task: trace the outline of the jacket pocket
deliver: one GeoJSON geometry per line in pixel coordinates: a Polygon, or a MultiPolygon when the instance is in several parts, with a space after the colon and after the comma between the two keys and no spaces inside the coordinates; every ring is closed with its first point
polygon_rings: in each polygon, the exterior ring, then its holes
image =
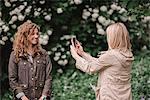
{"type": "Polygon", "coordinates": [[[28,95],[29,90],[28,89],[28,85],[26,84],[20,84],[20,86],[25,94],[26,95],[28,95]]]}
{"type": "Polygon", "coordinates": [[[39,98],[42,94],[44,86],[44,81],[39,81],[36,87],[37,87],[35,95],[37,95],[35,96],[39,98]]]}

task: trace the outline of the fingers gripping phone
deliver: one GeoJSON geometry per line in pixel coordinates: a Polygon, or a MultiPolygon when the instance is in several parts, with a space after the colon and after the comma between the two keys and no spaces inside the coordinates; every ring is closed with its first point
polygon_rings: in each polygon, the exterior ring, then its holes
{"type": "Polygon", "coordinates": [[[77,42],[76,38],[73,38],[74,47],[75,45],[76,47],[77,42]]]}

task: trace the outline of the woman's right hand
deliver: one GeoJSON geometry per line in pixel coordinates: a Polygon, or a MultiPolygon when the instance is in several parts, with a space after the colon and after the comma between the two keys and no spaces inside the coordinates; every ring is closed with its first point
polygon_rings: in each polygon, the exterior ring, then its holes
{"type": "Polygon", "coordinates": [[[21,100],[29,100],[25,95],[21,97],[21,100]]]}
{"type": "Polygon", "coordinates": [[[76,41],[76,45],[77,53],[81,56],[82,56],[84,52],[83,48],[79,42],[80,41],[76,41]]]}

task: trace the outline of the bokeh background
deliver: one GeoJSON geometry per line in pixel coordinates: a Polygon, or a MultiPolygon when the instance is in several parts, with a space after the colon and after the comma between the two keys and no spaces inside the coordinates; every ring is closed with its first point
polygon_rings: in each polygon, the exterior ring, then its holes
{"type": "Polygon", "coordinates": [[[53,77],[53,87],[52,100],[94,100],[95,96],[94,92],[90,86],[90,84],[96,85],[97,77],[97,72],[93,75],[89,75],[82,72],[75,68],[75,62],[70,55],[69,47],[71,38],[75,37],[81,42],[83,46],[85,51],[90,53],[92,56],[97,57],[97,55],[100,51],[107,50],[107,45],[105,31],[106,27],[111,24],[115,22],[123,22],[127,27],[130,34],[132,44],[132,48],[135,58],[132,69],[132,88],[133,100],[150,100],[150,0],[0,0],[0,82],[1,89],[0,94],[0,100],[12,100],[12,94],[10,91],[8,80],[8,64],[10,53],[12,50],[12,44],[17,27],[25,21],[30,20],[35,23],[40,27],[40,42],[43,48],[46,49],[52,61],[53,67],[52,73],[53,77]]]}

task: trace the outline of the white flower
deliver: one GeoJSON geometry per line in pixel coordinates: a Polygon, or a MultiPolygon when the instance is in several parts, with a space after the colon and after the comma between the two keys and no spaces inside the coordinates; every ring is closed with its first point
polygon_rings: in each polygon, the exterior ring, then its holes
{"type": "Polygon", "coordinates": [[[17,8],[14,9],[14,14],[20,14],[21,10],[17,8]]]}
{"type": "Polygon", "coordinates": [[[62,74],[63,72],[63,70],[62,69],[58,69],[57,72],[62,74]]]}
{"type": "Polygon", "coordinates": [[[146,22],[150,22],[150,16],[145,16],[144,19],[146,22]]]}
{"type": "Polygon", "coordinates": [[[47,45],[48,43],[48,41],[47,40],[43,40],[42,43],[43,45],[47,45]]]}
{"type": "Polygon", "coordinates": [[[3,41],[7,41],[8,39],[8,37],[7,36],[3,36],[2,39],[3,41]]]}
{"type": "Polygon", "coordinates": [[[92,8],[88,8],[89,11],[92,12],[92,8]]]}
{"type": "Polygon", "coordinates": [[[70,55],[70,51],[67,51],[66,54],[69,55],[70,55]]]}
{"type": "Polygon", "coordinates": [[[13,42],[14,40],[13,36],[12,38],[11,36],[10,41],[13,42]]]}
{"type": "Polygon", "coordinates": [[[40,37],[39,40],[40,44],[45,45],[47,45],[48,41],[49,40],[45,40],[40,37]]]}
{"type": "Polygon", "coordinates": [[[43,18],[47,21],[50,21],[51,19],[51,15],[47,15],[43,18]]]}
{"type": "Polygon", "coordinates": [[[83,16],[89,17],[91,14],[90,12],[85,9],[83,11],[83,16]]]}
{"type": "Polygon", "coordinates": [[[142,50],[147,50],[147,46],[145,44],[142,48],[142,50]]]}
{"type": "Polygon", "coordinates": [[[0,43],[1,45],[5,45],[5,42],[1,40],[0,39],[0,43]]]}
{"type": "Polygon", "coordinates": [[[102,26],[98,23],[96,23],[96,27],[98,28],[102,28],[102,26]]]}
{"type": "Polygon", "coordinates": [[[47,33],[49,36],[52,35],[52,30],[47,30],[47,33]]]}
{"type": "Polygon", "coordinates": [[[6,29],[4,28],[7,27],[4,23],[2,26],[2,29],[6,29]]]}
{"type": "Polygon", "coordinates": [[[119,6],[117,6],[117,10],[121,10],[121,7],[119,6]]]}
{"type": "Polygon", "coordinates": [[[48,11],[51,11],[51,8],[48,8],[48,11]]]}
{"type": "Polygon", "coordinates": [[[60,57],[58,56],[56,56],[52,59],[54,59],[54,61],[58,61],[60,57]]]}
{"type": "Polygon", "coordinates": [[[0,19],[2,16],[2,12],[0,10],[0,19]]]}
{"type": "Polygon", "coordinates": [[[74,0],[74,3],[77,4],[77,5],[82,3],[82,0],[74,0]]]}
{"type": "Polygon", "coordinates": [[[107,7],[105,6],[101,6],[100,9],[101,11],[106,12],[107,11],[107,7]]]}
{"type": "Polygon", "coordinates": [[[108,20],[106,20],[103,24],[104,26],[108,26],[111,22],[109,18],[108,20]]]}
{"type": "Polygon", "coordinates": [[[64,66],[69,62],[66,60],[62,61],[64,60],[60,60],[59,59],[58,64],[64,66]]]}
{"type": "Polygon", "coordinates": [[[4,23],[0,18],[0,25],[1,27],[4,23]]]}
{"type": "Polygon", "coordinates": [[[55,47],[50,50],[54,51],[57,51],[57,48],[55,47]]]}
{"type": "Polygon", "coordinates": [[[18,15],[18,20],[21,21],[23,21],[25,17],[26,16],[24,16],[21,14],[18,15]]]}
{"type": "Polygon", "coordinates": [[[62,8],[57,8],[57,13],[59,14],[63,12],[62,8]]]}
{"type": "Polygon", "coordinates": [[[37,11],[34,11],[34,16],[36,17],[40,15],[41,14],[37,11]]]}
{"type": "Polygon", "coordinates": [[[56,51],[55,56],[61,56],[61,52],[57,52],[56,51]]]}
{"type": "Polygon", "coordinates": [[[86,8],[89,8],[89,5],[85,5],[86,8]]]}
{"type": "Polygon", "coordinates": [[[5,6],[7,7],[11,7],[11,3],[9,3],[9,2],[5,0],[5,6]]]}
{"type": "Polygon", "coordinates": [[[13,24],[13,20],[12,22],[10,19],[9,24],[13,24]]]}
{"type": "Polygon", "coordinates": [[[25,9],[25,13],[27,14],[30,13],[31,9],[30,8],[26,8],[28,9],[25,9]]]}
{"type": "Polygon", "coordinates": [[[150,29],[150,22],[148,25],[148,29],[150,29]]]}
{"type": "Polygon", "coordinates": [[[0,35],[2,31],[2,30],[1,26],[0,29],[0,35]]]}
{"type": "Polygon", "coordinates": [[[96,20],[96,19],[92,17],[91,19],[94,23],[96,20]]]}
{"type": "Polygon", "coordinates": [[[70,43],[68,40],[65,45],[67,46],[71,44],[70,43]]]}
{"type": "Polygon", "coordinates": [[[39,8],[36,10],[40,12],[41,10],[41,8],[39,8]]]}
{"type": "Polygon", "coordinates": [[[119,12],[121,14],[125,12],[127,12],[125,8],[121,8],[119,12]]]}
{"type": "Polygon", "coordinates": [[[99,9],[95,8],[94,10],[93,8],[93,13],[99,13],[99,9]]]}
{"type": "Polygon", "coordinates": [[[103,24],[106,20],[106,18],[102,16],[99,16],[98,19],[99,23],[103,24]]]}
{"type": "Polygon", "coordinates": [[[12,3],[18,0],[10,0],[11,4],[12,3]]]}
{"type": "Polygon", "coordinates": [[[92,16],[92,18],[96,19],[99,15],[98,13],[93,13],[92,16]]]}
{"type": "Polygon", "coordinates": [[[64,51],[66,50],[63,48],[61,48],[62,53],[64,51]]]}
{"type": "Polygon", "coordinates": [[[113,4],[111,5],[111,9],[116,10],[117,10],[117,5],[113,4]]]}
{"type": "Polygon", "coordinates": [[[66,58],[63,63],[64,67],[68,62],[68,60],[66,58]]]}
{"type": "Polygon", "coordinates": [[[104,35],[105,33],[105,31],[101,28],[100,27],[97,31],[98,34],[104,35]]]}
{"type": "Polygon", "coordinates": [[[47,35],[45,35],[44,34],[43,39],[48,41],[49,40],[49,36],[47,35]]]}
{"type": "Polygon", "coordinates": [[[75,3],[74,2],[73,0],[70,0],[69,4],[71,5],[75,3]]]}
{"type": "Polygon", "coordinates": [[[51,55],[53,53],[51,51],[47,51],[48,55],[51,55]]]}
{"type": "Polygon", "coordinates": [[[118,19],[118,17],[114,17],[114,20],[117,21],[118,19]]]}
{"type": "Polygon", "coordinates": [[[17,28],[16,24],[11,25],[12,28],[15,29],[17,28]]]}
{"type": "Polygon", "coordinates": [[[66,58],[66,55],[62,55],[61,58],[64,59],[66,58]]]}
{"type": "Polygon", "coordinates": [[[17,21],[17,16],[15,15],[13,15],[11,19],[12,23],[13,22],[17,21]]]}
{"type": "Polygon", "coordinates": [[[129,15],[128,19],[131,23],[133,20],[134,19],[130,16],[129,15]]]}
{"type": "Polygon", "coordinates": [[[112,14],[114,10],[110,9],[107,13],[107,14],[112,15],[112,14]]]}
{"type": "Polygon", "coordinates": [[[120,19],[124,22],[126,22],[128,20],[127,17],[121,16],[120,15],[120,19]]]}
{"type": "Polygon", "coordinates": [[[58,63],[59,65],[63,65],[63,60],[59,60],[58,63]]]}
{"type": "Polygon", "coordinates": [[[67,40],[72,38],[72,36],[68,35],[65,35],[59,39],[62,40],[66,39],[67,40]]]}
{"type": "Polygon", "coordinates": [[[87,20],[88,17],[84,15],[82,15],[82,18],[86,20],[87,20]]]}
{"type": "Polygon", "coordinates": [[[47,15],[47,12],[43,12],[43,15],[47,15]]]}
{"type": "Polygon", "coordinates": [[[41,0],[40,3],[40,4],[44,4],[45,2],[45,0],[41,0]]]}
{"type": "Polygon", "coordinates": [[[24,6],[27,6],[27,2],[23,2],[24,6]]]}
{"type": "Polygon", "coordinates": [[[9,31],[9,27],[7,25],[4,29],[4,33],[5,32],[9,31]]]}
{"type": "Polygon", "coordinates": [[[18,8],[20,9],[18,10],[22,10],[26,7],[24,5],[20,5],[18,8]]]}

